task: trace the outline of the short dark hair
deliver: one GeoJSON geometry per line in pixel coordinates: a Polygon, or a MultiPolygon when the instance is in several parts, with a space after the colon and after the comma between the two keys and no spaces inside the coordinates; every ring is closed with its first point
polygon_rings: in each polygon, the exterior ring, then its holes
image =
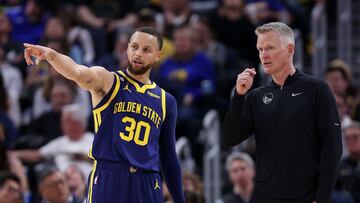
{"type": "Polygon", "coordinates": [[[6,181],[11,180],[15,181],[16,183],[20,184],[20,180],[18,176],[11,172],[4,171],[6,172],[1,172],[0,175],[0,188],[1,188],[5,185],[6,181]]]}
{"type": "Polygon", "coordinates": [[[157,38],[159,49],[160,50],[162,49],[163,43],[163,38],[159,31],[157,31],[157,30],[153,28],[148,26],[145,26],[143,27],[138,28],[134,31],[137,32],[141,32],[149,34],[157,38]]]}
{"type": "Polygon", "coordinates": [[[60,170],[55,166],[51,164],[47,164],[41,169],[40,170],[37,175],[37,179],[39,184],[40,184],[48,177],[57,172],[60,172],[60,170]]]}

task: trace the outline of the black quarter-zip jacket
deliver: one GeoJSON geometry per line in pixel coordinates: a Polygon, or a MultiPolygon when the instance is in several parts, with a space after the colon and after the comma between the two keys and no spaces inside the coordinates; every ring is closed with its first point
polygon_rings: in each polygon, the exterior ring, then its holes
{"type": "Polygon", "coordinates": [[[334,98],[329,88],[325,82],[296,70],[294,74],[288,77],[282,87],[272,82],[267,85],[249,91],[244,97],[235,93],[225,119],[222,140],[226,146],[234,146],[240,143],[253,134],[255,135],[256,145],[256,173],[254,194],[263,197],[278,199],[295,199],[299,200],[311,196],[319,203],[328,202],[336,180],[342,148],[341,139],[341,128],[334,98]]]}

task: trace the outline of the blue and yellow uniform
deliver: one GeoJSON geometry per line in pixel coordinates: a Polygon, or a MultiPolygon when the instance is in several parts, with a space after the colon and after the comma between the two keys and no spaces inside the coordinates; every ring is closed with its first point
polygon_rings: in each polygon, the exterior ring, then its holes
{"type": "Polygon", "coordinates": [[[181,187],[181,176],[180,167],[176,156],[175,147],[176,102],[173,97],[155,84],[145,85],[134,79],[122,71],[114,72],[115,76],[112,88],[97,106],[93,110],[95,125],[95,136],[92,148],[90,150],[89,155],[94,161],[94,165],[93,170],[90,176],[87,200],[89,203],[108,202],[136,202],[138,203],[163,202],[161,178],[160,173],[160,163],[165,176],[169,190],[176,202],[184,202],[181,187]]]}

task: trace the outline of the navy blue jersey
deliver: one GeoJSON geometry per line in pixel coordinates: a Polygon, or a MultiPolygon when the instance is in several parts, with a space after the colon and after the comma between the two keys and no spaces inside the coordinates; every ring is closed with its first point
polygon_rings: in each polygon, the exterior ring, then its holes
{"type": "Polygon", "coordinates": [[[160,163],[170,192],[175,202],[184,203],[181,181],[181,170],[177,158],[175,148],[175,127],[177,111],[175,99],[154,83],[145,85],[133,79],[122,71],[114,72],[114,82],[110,90],[97,106],[93,110],[95,125],[95,135],[92,147],[89,152],[89,157],[94,160],[94,166],[89,178],[88,203],[102,202],[106,199],[111,199],[111,202],[161,202],[162,191],[160,175],[160,163]],[[139,200],[139,193],[145,194],[139,200]],[[133,181],[138,182],[137,185],[133,185],[133,181]]]}
{"type": "Polygon", "coordinates": [[[140,87],[139,83],[131,78],[122,71],[118,71],[115,75],[115,80],[113,86],[109,92],[99,104],[94,108],[93,112],[95,124],[95,136],[92,148],[89,154],[94,160],[99,160],[122,163],[146,170],[153,171],[159,171],[159,145],[158,141],[160,134],[161,125],[166,115],[166,104],[165,91],[159,87],[153,82],[149,85],[143,85],[140,87]]]}

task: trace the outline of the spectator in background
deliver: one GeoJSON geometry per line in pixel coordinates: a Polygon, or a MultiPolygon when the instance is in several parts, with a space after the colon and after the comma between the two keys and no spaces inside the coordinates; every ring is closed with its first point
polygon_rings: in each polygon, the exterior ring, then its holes
{"type": "Polygon", "coordinates": [[[208,95],[212,95],[214,93],[215,83],[214,68],[210,59],[201,51],[197,51],[193,39],[193,34],[189,26],[183,26],[175,29],[174,31],[173,38],[176,50],[175,55],[167,59],[160,65],[157,77],[157,82],[171,93],[177,99],[178,105],[177,136],[184,136],[188,137],[191,143],[192,147],[193,156],[198,164],[202,164],[202,146],[197,140],[203,117],[206,112],[209,108],[206,101],[208,95]]]}
{"type": "Polygon", "coordinates": [[[61,109],[66,105],[74,103],[74,96],[76,92],[76,87],[73,81],[68,80],[64,78],[56,78],[51,86],[49,91],[50,95],[51,110],[43,114],[36,119],[31,122],[28,126],[24,126],[23,135],[17,141],[17,149],[30,149],[37,148],[62,135],[63,135],[63,131],[61,129],[60,121],[61,113],[61,109]]]}
{"type": "MultiPolygon", "coordinates": [[[[56,80],[64,80],[66,79],[53,69],[49,63],[43,62],[34,67],[30,71],[35,72],[30,74],[29,73],[29,77],[37,77],[34,82],[35,88],[34,86],[34,91],[33,95],[28,95],[32,101],[32,119],[34,120],[38,118],[45,113],[50,111],[54,108],[50,101],[50,96],[52,88],[56,80]]],[[[66,41],[59,39],[55,40],[50,40],[45,42],[45,44],[53,49],[58,51],[61,53],[67,53],[66,46],[66,41]]]]}
{"type": "Polygon", "coordinates": [[[0,132],[0,172],[9,172],[13,173],[18,177],[21,190],[24,194],[29,195],[29,185],[24,166],[21,162],[12,152],[7,150],[4,145],[2,136],[2,132],[0,132]]]}
{"type": "Polygon", "coordinates": [[[105,55],[99,59],[99,60],[96,64],[101,66],[106,67],[107,70],[112,71],[118,71],[119,69],[123,69],[127,66],[128,62],[127,51],[127,47],[130,40],[130,37],[131,33],[127,32],[119,32],[117,35],[113,52],[105,55]]]}
{"type": "Polygon", "coordinates": [[[18,42],[10,38],[10,34],[12,30],[12,29],[8,16],[3,12],[5,11],[0,11],[0,46],[4,47],[5,53],[5,58],[7,62],[20,69],[23,75],[25,75],[25,69],[24,69],[26,65],[22,55],[23,49],[21,43],[18,42]]]}
{"type": "Polygon", "coordinates": [[[21,71],[20,73],[19,68],[17,68],[7,63],[5,55],[5,49],[4,47],[0,45],[0,74],[2,75],[4,84],[8,95],[9,107],[8,112],[7,112],[9,116],[12,120],[14,122],[15,126],[20,126],[21,122],[21,116],[19,100],[23,85],[21,71]]]}
{"type": "MultiPolygon", "coordinates": [[[[255,27],[245,13],[245,0],[224,0],[219,8],[215,14],[211,15],[210,19],[210,23],[213,27],[216,36],[219,41],[224,43],[226,47],[230,48],[236,51],[241,61],[244,61],[252,67],[257,68],[259,63],[258,53],[256,49],[256,36],[254,33],[255,27]]],[[[259,76],[256,76],[255,81],[255,86],[260,85],[260,80],[259,76]]]]}
{"type": "MultiPolygon", "coordinates": [[[[51,91],[56,82],[56,81],[67,80],[57,72],[51,67],[45,69],[47,71],[44,73],[48,75],[43,79],[43,83],[41,87],[36,90],[33,100],[33,104],[32,108],[33,112],[33,119],[37,119],[42,115],[53,110],[55,108],[51,101],[51,91]]],[[[73,102],[80,105],[84,107],[86,115],[89,116],[91,107],[89,94],[81,88],[75,86],[75,84],[69,81],[64,82],[68,83],[71,88],[74,97],[73,102]]],[[[45,62],[44,66],[52,66],[45,62]]]]}
{"type": "Polygon", "coordinates": [[[360,98],[357,91],[354,87],[352,83],[352,74],[351,70],[347,64],[343,60],[339,59],[336,59],[331,61],[325,71],[324,77],[325,81],[329,84],[329,86],[334,94],[339,95],[345,98],[345,102],[349,105],[348,114],[353,120],[360,121],[360,98]]]}
{"type": "MultiPolygon", "coordinates": [[[[86,64],[88,65],[93,63],[95,59],[95,47],[93,38],[91,38],[91,36],[90,32],[86,29],[80,26],[72,26],[69,31],[67,38],[70,49],[69,51],[69,55],[75,59],[78,63],[82,64],[86,64]]],[[[95,41],[97,40],[96,38],[95,41]]]]}
{"type": "MultiPolygon", "coordinates": [[[[204,200],[203,189],[203,185],[198,175],[195,174],[190,172],[185,172],[182,179],[184,191],[185,201],[187,203],[202,203],[206,200],[204,200]]],[[[163,183],[163,191],[164,201],[167,203],[174,203],[173,199],[172,199],[167,187],[165,183],[163,183]]]]}
{"type": "Polygon", "coordinates": [[[253,159],[249,155],[245,153],[238,152],[234,152],[227,157],[226,162],[226,171],[227,169],[229,179],[233,186],[231,191],[225,194],[218,203],[222,202],[223,203],[249,203],[251,199],[252,193],[254,188],[254,184],[255,168],[253,159]]]}
{"type": "Polygon", "coordinates": [[[62,173],[57,169],[53,167],[46,167],[44,170],[39,173],[39,179],[38,177],[39,185],[39,192],[42,199],[41,203],[81,203],[81,201],[79,200],[70,193],[68,182],[66,180],[63,173],[62,173]]]}
{"type": "Polygon", "coordinates": [[[49,18],[45,26],[44,34],[43,35],[42,39],[45,40],[61,40],[66,39],[67,35],[67,28],[64,22],[58,17],[54,16],[50,18],[49,18]]]}
{"type": "Polygon", "coordinates": [[[271,22],[276,21],[285,22],[283,23],[289,24],[290,20],[290,16],[286,8],[282,2],[278,0],[246,0],[246,12],[249,17],[254,25],[260,25],[271,22]]]}
{"type": "Polygon", "coordinates": [[[53,81],[53,84],[49,87],[50,89],[49,93],[50,93],[49,97],[51,106],[51,110],[44,113],[35,120],[31,125],[31,131],[33,132],[47,135],[53,138],[58,136],[62,134],[60,128],[60,118],[61,110],[65,105],[73,103],[76,92],[76,88],[75,83],[64,78],[59,77],[53,81]],[[45,127],[44,125],[45,123],[50,126],[45,127]],[[51,125],[51,129],[47,129],[50,127],[51,125]]]}
{"type": "Polygon", "coordinates": [[[9,117],[7,114],[7,112],[9,108],[9,102],[7,92],[4,84],[2,75],[0,73],[0,135],[1,141],[7,149],[11,149],[13,146],[14,142],[18,135],[17,129],[16,128],[13,122],[9,117]]]}
{"type": "Polygon", "coordinates": [[[227,105],[221,104],[225,102],[228,103],[228,99],[230,95],[233,88],[233,83],[229,81],[234,81],[236,78],[238,73],[245,69],[245,67],[249,67],[251,65],[245,61],[239,61],[242,59],[238,59],[237,53],[233,50],[228,48],[221,42],[215,39],[215,34],[210,25],[208,21],[204,19],[200,19],[200,20],[192,25],[194,41],[198,50],[205,52],[207,56],[211,59],[213,63],[215,68],[217,89],[217,93],[218,99],[222,99],[220,108],[218,109],[222,112],[224,105],[227,107],[227,105]]]}
{"type": "Polygon", "coordinates": [[[22,203],[23,201],[22,192],[20,182],[20,180],[15,174],[6,172],[1,172],[0,175],[0,203],[22,203]]]}
{"type": "Polygon", "coordinates": [[[86,29],[78,25],[75,18],[77,18],[73,15],[74,9],[70,9],[66,6],[58,15],[51,18],[48,21],[45,28],[45,32],[43,37],[43,41],[61,41],[65,42],[64,44],[67,48],[60,52],[65,53],[69,52],[69,55],[75,59],[77,63],[84,64],[90,64],[94,62],[95,56],[95,50],[93,40],[89,31],[86,29]]]}
{"type": "Polygon", "coordinates": [[[86,132],[87,118],[83,108],[75,104],[63,106],[61,116],[61,128],[64,135],[53,140],[39,149],[31,150],[19,150],[14,153],[22,160],[31,163],[35,163],[45,159],[49,160],[53,159],[56,165],[61,171],[65,171],[68,166],[75,164],[82,172],[83,176],[87,176],[90,172],[92,167],[92,161],[87,156],[89,150],[90,150],[94,137],[92,133],[86,132]]]}
{"type": "Polygon", "coordinates": [[[27,0],[24,4],[18,7],[10,8],[5,11],[10,20],[12,28],[11,39],[15,40],[21,43],[25,42],[34,43],[39,43],[44,31],[45,26],[48,19],[48,13],[46,12],[45,5],[46,1],[42,0],[27,0]]]}
{"type": "Polygon", "coordinates": [[[328,84],[333,93],[345,97],[348,102],[351,102],[356,93],[352,85],[352,74],[350,69],[346,63],[342,60],[341,59],[337,59],[330,62],[328,67],[326,68],[324,76],[324,79],[328,84]]]}
{"type": "Polygon", "coordinates": [[[345,143],[350,154],[344,159],[340,162],[339,178],[342,184],[342,188],[346,191],[350,192],[356,202],[360,202],[360,144],[360,123],[354,122],[344,129],[343,132],[345,140],[345,143]]]}
{"type": "Polygon", "coordinates": [[[185,172],[183,176],[183,185],[186,203],[203,203],[204,201],[203,189],[203,185],[201,181],[199,176],[193,173],[187,172],[185,172]]]}
{"type": "Polygon", "coordinates": [[[136,14],[137,8],[143,6],[138,2],[136,5],[135,1],[125,0],[120,1],[112,0],[107,1],[95,0],[85,0],[81,1],[76,10],[78,22],[83,25],[90,31],[95,46],[95,60],[97,60],[102,56],[108,52],[109,48],[111,48],[113,44],[111,40],[113,35],[118,29],[122,30],[126,30],[133,29],[137,18],[136,14]]]}
{"type": "Polygon", "coordinates": [[[166,37],[170,37],[173,36],[173,32],[176,27],[181,27],[195,22],[198,20],[198,16],[192,12],[189,0],[162,0],[161,3],[162,12],[158,13],[156,17],[157,21],[157,27],[166,37]]]}
{"type": "Polygon", "coordinates": [[[72,164],[73,165],[68,166],[64,172],[66,181],[68,183],[71,194],[80,200],[84,200],[85,196],[86,188],[86,182],[84,174],[82,172],[76,165],[72,164]]]}

